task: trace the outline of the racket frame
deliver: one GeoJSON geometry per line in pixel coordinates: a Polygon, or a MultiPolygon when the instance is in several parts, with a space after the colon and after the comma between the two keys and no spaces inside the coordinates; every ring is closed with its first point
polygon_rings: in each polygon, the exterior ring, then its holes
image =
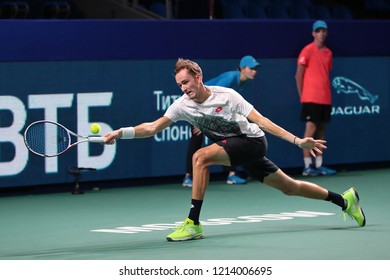
{"type": "Polygon", "coordinates": [[[104,143],[105,139],[105,137],[93,136],[95,137],[89,137],[81,135],[78,134],[65,127],[65,126],[57,122],[52,121],[48,120],[39,120],[32,123],[25,129],[24,136],[24,142],[28,150],[35,154],[39,156],[46,157],[56,157],[64,153],[71,148],[81,143],[87,142],[98,143],[104,143]],[[32,149],[28,143],[27,138],[27,134],[29,129],[34,125],[38,124],[40,123],[50,123],[62,128],[66,131],[69,139],[69,144],[67,148],[66,148],[62,151],[56,154],[50,154],[52,155],[38,153],[32,149]],[[77,138],[78,139],[80,138],[83,139],[73,143],[70,141],[72,140],[71,135],[77,138]]]}

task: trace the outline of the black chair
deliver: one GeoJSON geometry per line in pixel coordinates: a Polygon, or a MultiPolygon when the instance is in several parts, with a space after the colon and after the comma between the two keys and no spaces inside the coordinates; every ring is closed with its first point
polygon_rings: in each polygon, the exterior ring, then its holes
{"type": "Polygon", "coordinates": [[[167,8],[165,3],[155,2],[154,2],[150,4],[150,11],[162,17],[167,18],[167,8]]]}
{"type": "Polygon", "coordinates": [[[42,5],[42,18],[49,19],[68,19],[70,15],[71,9],[69,2],[65,1],[54,1],[46,0],[42,5]]]}
{"type": "Polygon", "coordinates": [[[223,16],[224,19],[245,19],[246,17],[243,10],[244,10],[243,6],[240,1],[222,0],[221,3],[222,4],[223,16]]]}
{"type": "Polygon", "coordinates": [[[288,12],[288,8],[286,6],[271,2],[266,8],[267,12],[268,18],[273,19],[289,19],[290,17],[290,16],[288,12]]]}
{"type": "Polygon", "coordinates": [[[308,7],[310,7],[312,4],[311,0],[291,0],[291,4],[294,5],[302,5],[308,7]]]}
{"type": "Polygon", "coordinates": [[[293,19],[310,19],[312,18],[309,7],[305,5],[293,5],[288,8],[290,16],[293,19]]]}
{"type": "Polygon", "coordinates": [[[334,4],[332,8],[333,18],[338,19],[353,19],[353,16],[351,11],[347,6],[340,4],[334,4]]]}
{"type": "Polygon", "coordinates": [[[30,10],[29,5],[26,1],[2,1],[0,4],[0,18],[7,19],[23,19],[27,18],[28,15],[30,10]]]}
{"type": "Polygon", "coordinates": [[[244,6],[244,10],[247,18],[258,19],[267,19],[268,17],[266,12],[266,8],[264,5],[250,2],[244,6]]]}
{"type": "Polygon", "coordinates": [[[311,14],[314,19],[320,19],[324,20],[331,19],[333,18],[331,13],[329,9],[325,6],[321,4],[316,4],[311,6],[311,14]]]}

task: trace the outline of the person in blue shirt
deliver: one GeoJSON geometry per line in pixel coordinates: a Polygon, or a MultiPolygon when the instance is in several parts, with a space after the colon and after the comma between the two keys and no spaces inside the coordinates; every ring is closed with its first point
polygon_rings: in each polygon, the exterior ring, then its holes
{"type": "MultiPolygon", "coordinates": [[[[231,88],[242,94],[249,80],[253,80],[257,73],[260,63],[252,56],[248,55],[241,58],[238,69],[236,70],[225,72],[211,79],[205,83],[205,85],[214,86],[221,86],[231,88]]],[[[203,139],[203,135],[199,129],[195,127],[192,127],[192,135],[189,142],[186,161],[186,173],[183,182],[183,186],[188,187],[192,187],[192,157],[195,152],[202,147],[203,139]]],[[[245,184],[247,180],[239,176],[235,167],[231,166],[232,167],[224,167],[224,170],[228,172],[227,184],[245,184]]]]}

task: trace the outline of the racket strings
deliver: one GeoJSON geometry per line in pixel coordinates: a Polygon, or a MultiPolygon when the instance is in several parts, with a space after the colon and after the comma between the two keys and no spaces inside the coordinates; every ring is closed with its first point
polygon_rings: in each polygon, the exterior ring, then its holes
{"type": "Polygon", "coordinates": [[[53,156],[61,153],[69,147],[70,143],[70,137],[68,132],[64,128],[53,123],[41,122],[30,126],[26,134],[26,140],[27,144],[31,150],[39,154],[49,156],[53,156]]]}

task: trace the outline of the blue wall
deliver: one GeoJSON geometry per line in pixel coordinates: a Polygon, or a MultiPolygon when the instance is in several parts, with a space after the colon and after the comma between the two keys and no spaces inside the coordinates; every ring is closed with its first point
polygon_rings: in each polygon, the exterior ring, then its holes
{"type": "MultiPolygon", "coordinates": [[[[0,22],[0,114],[0,187],[63,183],[74,180],[67,172],[68,167],[74,165],[99,168],[93,175],[86,173],[83,179],[89,181],[180,175],[184,173],[186,148],[190,134],[187,123],[177,123],[152,139],[120,141],[114,147],[91,144],[81,145],[58,158],[44,159],[28,153],[22,142],[22,134],[27,124],[39,119],[53,119],[82,134],[88,133],[90,122],[101,122],[104,131],[152,120],[162,115],[167,106],[181,94],[172,77],[173,68],[177,57],[191,58],[198,61],[203,68],[205,80],[225,71],[235,69],[241,56],[250,54],[261,60],[262,66],[255,80],[250,83],[244,95],[259,111],[287,129],[299,135],[303,132],[303,124],[299,120],[299,102],[294,80],[296,57],[303,46],[311,41],[311,22],[254,21],[71,21],[4,21],[0,22]]],[[[333,117],[328,132],[328,149],[325,159],[328,164],[347,164],[390,160],[390,149],[384,148],[383,143],[390,135],[386,128],[390,119],[389,111],[390,41],[385,39],[390,30],[390,21],[336,21],[328,23],[330,29],[328,43],[334,54],[334,68],[331,81],[339,81],[333,88],[333,117]],[[350,90],[340,87],[347,84],[350,90]]],[[[268,136],[270,144],[268,156],[282,167],[300,167],[302,163],[300,150],[272,136],[268,136]]]]}
{"type": "MultiPolygon", "coordinates": [[[[37,20],[1,20],[0,25],[0,37],[2,41],[0,48],[0,61],[42,61],[65,60],[81,60],[166,59],[173,59],[181,56],[185,57],[211,59],[224,59],[239,58],[247,53],[263,58],[274,58],[295,57],[304,44],[312,40],[311,33],[312,21],[256,20],[220,20],[212,21],[208,20],[152,21],[122,20],[57,20],[53,21],[37,20]]],[[[328,43],[337,56],[385,56],[389,54],[390,42],[388,38],[390,21],[350,21],[337,20],[328,22],[329,30],[328,43]]]]}

